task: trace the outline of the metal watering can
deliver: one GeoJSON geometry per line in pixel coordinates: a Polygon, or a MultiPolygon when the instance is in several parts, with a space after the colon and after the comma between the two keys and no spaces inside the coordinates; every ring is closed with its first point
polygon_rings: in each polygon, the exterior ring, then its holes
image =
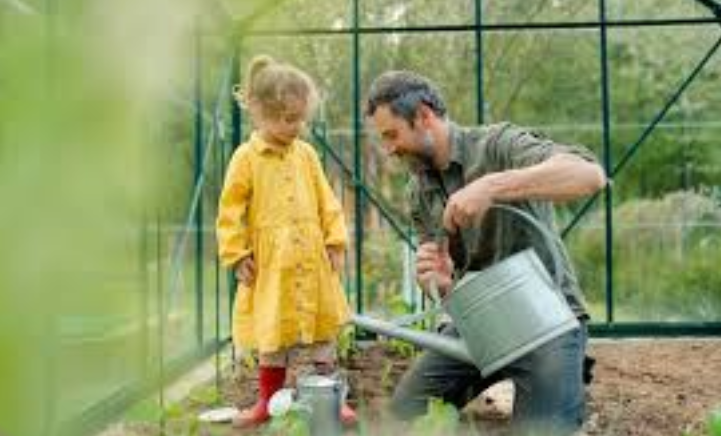
{"type": "Polygon", "coordinates": [[[347,392],[347,386],[339,376],[328,376],[311,374],[299,377],[296,383],[296,389],[284,389],[276,393],[270,400],[269,409],[271,416],[281,416],[291,410],[299,411],[307,425],[311,435],[316,436],[340,436],[343,430],[340,418],[340,411],[347,392]]]}
{"type": "Polygon", "coordinates": [[[556,265],[556,283],[551,277],[535,251],[530,248],[503,259],[480,271],[467,273],[437,307],[425,313],[410,317],[415,320],[427,315],[437,313],[441,308],[449,314],[462,339],[453,338],[430,332],[420,331],[405,327],[405,323],[395,323],[357,314],[352,317],[353,323],[362,328],[379,334],[400,339],[474,365],[478,368],[485,377],[552,340],[578,327],[579,322],[568,306],[559,286],[562,272],[562,264],[558,248],[560,241],[530,214],[511,206],[495,205],[494,208],[512,212],[522,217],[541,233],[556,265]]]}

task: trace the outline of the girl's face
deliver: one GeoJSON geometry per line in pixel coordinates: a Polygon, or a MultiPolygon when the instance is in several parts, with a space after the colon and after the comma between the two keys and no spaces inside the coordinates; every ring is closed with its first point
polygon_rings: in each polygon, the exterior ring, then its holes
{"type": "Polygon", "coordinates": [[[308,114],[308,108],[305,100],[298,98],[288,98],[285,102],[284,108],[280,111],[275,113],[269,113],[260,109],[254,118],[258,129],[264,138],[275,145],[286,146],[293,142],[300,134],[305,125],[308,114]]]}

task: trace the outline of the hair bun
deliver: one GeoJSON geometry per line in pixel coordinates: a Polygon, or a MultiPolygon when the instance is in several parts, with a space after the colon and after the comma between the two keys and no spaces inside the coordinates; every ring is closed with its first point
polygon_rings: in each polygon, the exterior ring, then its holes
{"type": "Polygon", "coordinates": [[[277,62],[275,59],[270,56],[266,55],[258,55],[253,57],[248,68],[248,72],[249,76],[248,79],[249,83],[252,83],[257,74],[264,69],[277,62]]]}

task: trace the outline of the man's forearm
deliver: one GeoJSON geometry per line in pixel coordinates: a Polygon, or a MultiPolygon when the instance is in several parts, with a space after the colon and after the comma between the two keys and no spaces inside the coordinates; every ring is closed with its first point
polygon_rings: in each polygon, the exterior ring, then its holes
{"type": "Polygon", "coordinates": [[[587,161],[578,156],[567,154],[558,154],[539,164],[530,167],[489,174],[474,182],[478,189],[486,190],[489,196],[495,201],[542,200],[557,202],[567,201],[586,196],[592,194],[605,186],[606,178],[602,169],[598,164],[587,161]]]}

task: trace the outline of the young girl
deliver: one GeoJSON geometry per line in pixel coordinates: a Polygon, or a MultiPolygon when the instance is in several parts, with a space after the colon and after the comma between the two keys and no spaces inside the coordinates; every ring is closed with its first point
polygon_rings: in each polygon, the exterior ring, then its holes
{"type": "MultiPolygon", "coordinates": [[[[268,420],[268,401],[284,384],[288,367],[289,383],[293,384],[297,375],[306,372],[329,374],[335,370],[336,360],[335,340],[341,328],[349,319],[350,312],[338,276],[347,239],[343,212],[329,185],[313,147],[298,138],[317,98],[316,87],[306,73],[264,55],[251,60],[245,88],[235,91],[236,100],[249,111],[255,130],[248,141],[239,147],[230,161],[219,203],[217,226],[220,259],[224,265],[233,269],[239,282],[234,308],[233,339],[236,346],[257,351],[259,363],[258,370],[259,397],[254,407],[242,411],[233,421],[236,427],[256,426],[268,420]]],[[[355,413],[346,405],[342,405],[341,418],[345,424],[355,423],[355,413]]]]}

